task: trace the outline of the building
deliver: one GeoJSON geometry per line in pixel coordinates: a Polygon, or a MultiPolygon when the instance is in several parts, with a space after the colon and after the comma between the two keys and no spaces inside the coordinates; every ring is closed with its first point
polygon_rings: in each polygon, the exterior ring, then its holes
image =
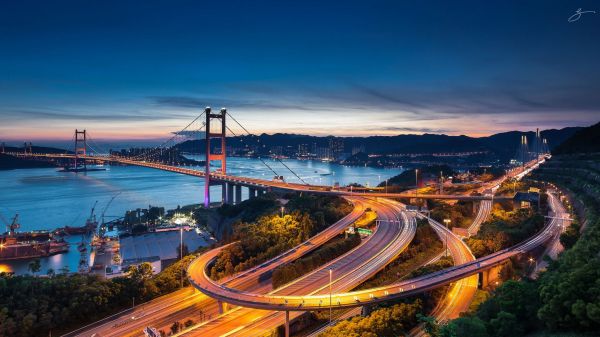
{"type": "Polygon", "coordinates": [[[353,146],[351,154],[354,155],[355,155],[359,153],[365,153],[365,149],[364,145],[360,145],[358,146],[353,146]]]}
{"type": "Polygon", "coordinates": [[[332,158],[332,156],[330,148],[321,147],[317,147],[315,153],[316,158],[323,160],[331,160],[332,158]]]}
{"type": "Polygon", "coordinates": [[[330,137],[329,142],[329,147],[332,159],[337,160],[339,160],[342,156],[344,152],[344,142],[343,138],[330,137]]]}
{"type": "Polygon", "coordinates": [[[299,144],[298,147],[297,156],[300,157],[308,157],[310,153],[308,144],[299,144]]]}

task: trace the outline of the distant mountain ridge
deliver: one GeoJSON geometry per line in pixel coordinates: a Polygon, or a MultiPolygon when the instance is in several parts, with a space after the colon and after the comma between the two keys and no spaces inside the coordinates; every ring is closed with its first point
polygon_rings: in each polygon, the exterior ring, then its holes
{"type": "MultiPolygon", "coordinates": [[[[508,158],[514,155],[519,145],[521,136],[525,135],[528,139],[529,144],[533,143],[535,132],[510,131],[489,136],[476,138],[463,135],[453,136],[434,134],[383,136],[355,137],[340,137],[326,136],[322,137],[294,134],[286,134],[278,133],[270,135],[266,134],[247,136],[228,137],[227,142],[228,147],[242,148],[248,144],[256,147],[258,151],[276,146],[296,148],[302,144],[319,147],[328,147],[330,138],[343,138],[345,152],[351,152],[353,148],[363,146],[366,153],[387,154],[401,154],[455,152],[488,151],[492,152],[504,159],[508,158]]],[[[547,139],[550,149],[555,147],[583,128],[579,127],[567,127],[562,129],[552,129],[540,131],[541,137],[547,139]]],[[[181,143],[179,147],[182,151],[194,153],[204,153],[204,140],[192,140],[181,143]]]]}
{"type": "Polygon", "coordinates": [[[590,126],[579,130],[555,148],[551,153],[555,154],[590,153],[600,153],[600,122],[590,126]]]}
{"type": "MultiPolygon", "coordinates": [[[[437,134],[382,136],[353,137],[314,136],[295,134],[283,134],[283,133],[228,137],[227,142],[228,147],[243,148],[247,145],[252,145],[261,154],[268,154],[268,150],[275,146],[298,148],[302,144],[308,145],[311,151],[313,146],[320,147],[328,147],[331,138],[340,138],[344,140],[344,151],[350,154],[355,147],[364,147],[365,153],[386,154],[409,154],[422,153],[426,154],[435,153],[486,151],[493,153],[503,160],[514,156],[522,135],[527,136],[529,144],[533,143],[535,132],[508,131],[485,137],[453,136],[437,134]]],[[[560,129],[541,130],[541,137],[547,139],[550,149],[552,150],[578,132],[588,128],[578,127],[568,127],[560,129]]],[[[190,153],[204,153],[204,140],[188,140],[176,146],[181,150],[190,153]]],[[[65,153],[65,150],[47,147],[33,146],[33,152],[58,153],[65,153]]],[[[23,147],[6,147],[6,151],[23,151],[23,147]]],[[[598,123],[591,132],[591,135],[598,134],[598,123]]],[[[594,140],[595,145],[600,142],[594,140]]]]}

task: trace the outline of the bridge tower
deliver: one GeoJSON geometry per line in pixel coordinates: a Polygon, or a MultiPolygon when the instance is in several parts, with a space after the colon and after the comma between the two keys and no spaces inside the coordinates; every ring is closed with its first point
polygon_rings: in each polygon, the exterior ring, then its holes
{"type": "MultiPolygon", "coordinates": [[[[75,140],[74,153],[75,155],[73,169],[77,169],[78,165],[79,157],[82,156],[86,157],[87,141],[87,137],[86,130],[80,131],[76,129],[75,132],[75,140]]],[[[83,160],[84,169],[87,169],[85,160],[83,160]]]]}
{"type": "Polygon", "coordinates": [[[219,113],[212,113],[210,107],[205,107],[206,122],[205,126],[206,130],[205,138],[206,154],[205,178],[204,205],[207,209],[210,205],[210,164],[211,160],[217,160],[221,162],[221,167],[217,172],[221,174],[226,174],[226,109],[222,108],[219,113]],[[211,146],[211,139],[216,138],[220,139],[220,147],[221,149],[220,153],[212,153],[211,146]],[[211,120],[219,120],[221,125],[220,130],[211,131],[211,120]]]}
{"type": "Polygon", "coordinates": [[[30,141],[29,144],[26,142],[24,142],[24,154],[27,155],[32,155],[32,144],[30,141]]]}
{"type": "Polygon", "coordinates": [[[529,149],[527,143],[527,138],[524,134],[521,137],[521,142],[519,147],[517,151],[517,156],[516,154],[517,160],[521,160],[521,165],[524,167],[527,162],[528,162],[530,158],[528,157],[530,156],[529,149]]]}

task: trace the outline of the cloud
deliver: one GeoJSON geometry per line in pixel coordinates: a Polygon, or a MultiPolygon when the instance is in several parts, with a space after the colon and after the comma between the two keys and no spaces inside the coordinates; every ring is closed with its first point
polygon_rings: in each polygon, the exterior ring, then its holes
{"type": "Polygon", "coordinates": [[[445,133],[449,133],[454,132],[457,130],[444,129],[440,128],[414,127],[401,127],[389,126],[387,127],[377,128],[373,128],[370,130],[376,131],[380,130],[385,131],[400,132],[405,133],[403,132],[425,133],[438,133],[436,134],[445,133]]]}
{"type": "Polygon", "coordinates": [[[0,115],[0,119],[9,120],[37,119],[50,120],[65,120],[104,121],[147,121],[167,119],[178,118],[189,118],[189,115],[178,113],[155,113],[147,112],[141,113],[136,111],[132,112],[119,112],[115,111],[97,112],[75,112],[67,110],[51,109],[10,109],[3,111],[0,115]]]}
{"type": "Polygon", "coordinates": [[[316,111],[326,110],[330,108],[323,106],[312,106],[274,100],[260,99],[233,99],[218,97],[210,97],[180,96],[147,96],[155,105],[168,108],[204,108],[208,106],[219,105],[212,108],[229,107],[252,109],[283,110],[316,111]]]}

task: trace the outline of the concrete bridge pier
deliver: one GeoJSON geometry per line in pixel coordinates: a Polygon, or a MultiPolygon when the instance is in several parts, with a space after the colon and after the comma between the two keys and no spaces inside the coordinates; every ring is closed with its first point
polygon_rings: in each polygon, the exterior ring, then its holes
{"type": "Polygon", "coordinates": [[[242,199],[242,186],[240,185],[235,185],[235,203],[236,205],[241,203],[242,199]]]}
{"type": "Polygon", "coordinates": [[[495,286],[499,281],[500,283],[500,272],[502,267],[502,263],[500,265],[492,267],[492,268],[485,270],[479,273],[479,288],[482,289],[488,288],[491,285],[495,287],[495,286]]]}
{"type": "Polygon", "coordinates": [[[220,315],[226,312],[227,310],[226,306],[227,304],[220,300],[217,301],[218,305],[218,311],[220,315]]]}
{"type": "Polygon", "coordinates": [[[234,184],[230,183],[227,183],[226,196],[226,203],[230,205],[233,205],[234,201],[234,184]]]}
{"type": "Polygon", "coordinates": [[[257,189],[253,187],[248,187],[249,193],[249,199],[252,199],[256,197],[257,189]]]}
{"type": "Polygon", "coordinates": [[[224,204],[226,203],[227,198],[227,183],[221,183],[221,191],[222,189],[221,198],[221,203],[224,204]]]}

